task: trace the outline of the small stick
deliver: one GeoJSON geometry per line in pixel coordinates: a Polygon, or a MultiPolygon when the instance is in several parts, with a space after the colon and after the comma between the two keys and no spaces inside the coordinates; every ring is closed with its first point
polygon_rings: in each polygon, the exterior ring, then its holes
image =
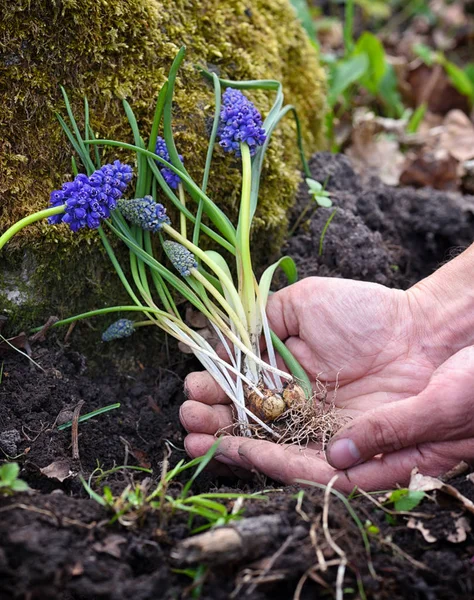
{"type": "Polygon", "coordinates": [[[79,418],[82,406],[85,404],[84,400],[81,400],[76,406],[73,413],[71,430],[72,428],[72,458],[75,460],[79,460],[78,430],[79,418]]]}
{"type": "Polygon", "coordinates": [[[34,343],[38,341],[44,341],[46,338],[46,334],[51,327],[59,320],[57,316],[50,316],[40,331],[36,332],[33,336],[30,337],[30,343],[34,343]]]}

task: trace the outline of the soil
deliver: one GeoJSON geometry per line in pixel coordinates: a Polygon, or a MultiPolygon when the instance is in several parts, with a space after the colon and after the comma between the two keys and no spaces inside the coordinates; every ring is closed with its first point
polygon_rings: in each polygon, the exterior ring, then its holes
{"type": "MultiPolygon", "coordinates": [[[[57,333],[32,348],[32,356],[42,370],[14,351],[4,355],[0,393],[0,448],[5,456],[21,464],[21,476],[35,492],[0,498],[0,600],[165,599],[196,597],[207,599],[247,598],[251,600],[332,597],[336,585],[338,557],[324,539],[321,523],[325,492],[319,489],[282,488],[270,481],[223,481],[203,472],[193,485],[193,491],[266,491],[267,501],[245,500],[245,517],[277,515],[280,523],[271,548],[258,553],[256,539],[253,556],[208,567],[199,597],[188,575],[177,573],[171,553],[178,543],[191,535],[186,515],[150,512],[130,527],[108,523],[112,515],[87,495],[78,475],[87,479],[98,466],[105,470],[126,464],[153,469],[153,475],[121,469],[104,480],[117,495],[131,481],[159,480],[165,453],[172,465],[185,457],[177,410],[184,399],[183,378],[198,364],[171,347],[149,361],[128,369],[136,343],[146,344],[146,337],[139,342],[135,336],[117,343],[114,351],[124,356],[120,370],[106,353],[86,357],[75,349],[82,325],[78,326],[66,345],[57,333]],[[71,430],[57,431],[56,424],[68,420],[80,400],[84,401],[82,413],[120,401],[121,407],[79,425],[79,459],[72,459],[71,430]],[[40,470],[59,460],[69,476],[62,481],[48,477],[40,470]],[[101,365],[100,375],[90,373],[89,363],[101,365]]],[[[333,209],[318,209],[310,221],[301,225],[287,244],[286,252],[296,259],[302,276],[316,275],[351,277],[403,288],[427,275],[456,250],[469,245],[474,215],[474,199],[429,190],[391,189],[374,180],[363,182],[354,174],[346,157],[321,154],[313,156],[311,167],[314,179],[326,181],[337,212],[325,235],[322,257],[318,255],[320,233],[333,209]]],[[[333,538],[346,554],[348,562],[344,583],[344,598],[362,598],[360,588],[372,600],[444,600],[474,598],[474,538],[469,528],[474,516],[449,496],[431,494],[416,507],[425,526],[437,541],[427,542],[419,531],[407,527],[408,515],[388,516],[364,496],[350,500],[362,523],[368,525],[373,572],[358,527],[340,500],[331,495],[328,524],[333,538]],[[456,529],[455,521],[463,514],[465,534],[446,540],[456,529]]],[[[474,502],[474,484],[464,472],[448,482],[474,502]]],[[[294,219],[309,199],[302,189],[294,219]]],[[[178,481],[169,492],[174,495],[181,487],[178,481]]]]}

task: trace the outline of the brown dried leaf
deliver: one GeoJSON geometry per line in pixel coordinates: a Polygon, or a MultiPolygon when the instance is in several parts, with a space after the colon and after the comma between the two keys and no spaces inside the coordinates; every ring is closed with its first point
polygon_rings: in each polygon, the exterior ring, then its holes
{"type": "Polygon", "coordinates": [[[455,498],[462,504],[465,509],[474,514],[474,503],[463,495],[455,488],[437,478],[420,474],[416,467],[412,472],[409,487],[410,491],[431,491],[438,490],[455,498]]]}
{"type": "Polygon", "coordinates": [[[443,126],[439,141],[439,147],[447,151],[455,158],[462,163],[474,158],[474,125],[465,113],[460,110],[451,110],[446,116],[443,122],[443,126]]]}
{"type": "Polygon", "coordinates": [[[385,184],[394,186],[398,184],[405,160],[404,156],[401,152],[397,141],[383,132],[397,129],[400,123],[392,119],[376,119],[372,113],[364,111],[355,112],[352,136],[352,144],[346,151],[352,162],[355,170],[361,175],[366,176],[374,175],[379,177],[385,184]]]}
{"type": "Polygon", "coordinates": [[[430,151],[426,152],[423,149],[418,155],[412,153],[407,156],[407,160],[403,171],[400,176],[400,183],[404,185],[409,185],[419,187],[424,187],[428,186],[436,189],[447,190],[457,190],[460,184],[459,169],[459,162],[445,150],[430,151]]]}
{"type": "Polygon", "coordinates": [[[419,106],[425,102],[431,112],[443,115],[454,109],[458,109],[469,112],[469,103],[468,99],[455,89],[450,82],[442,66],[437,64],[432,67],[415,62],[415,66],[408,72],[406,81],[407,85],[403,91],[406,96],[406,100],[413,106],[419,106]]]}
{"type": "MultiPolygon", "coordinates": [[[[448,534],[446,538],[449,542],[456,543],[460,543],[464,542],[467,538],[467,533],[471,531],[471,528],[469,523],[465,516],[460,516],[454,521],[454,525],[456,529],[455,531],[448,534]]],[[[452,516],[455,517],[454,513],[452,516]]]]}
{"type": "Polygon", "coordinates": [[[425,541],[429,543],[433,543],[437,541],[437,538],[433,536],[422,521],[411,517],[407,522],[407,527],[409,528],[418,530],[422,534],[425,541]]]}
{"type": "Polygon", "coordinates": [[[116,534],[111,534],[106,537],[103,542],[97,542],[92,546],[95,551],[99,553],[103,553],[108,554],[113,557],[119,559],[121,558],[121,552],[120,545],[126,543],[126,538],[120,535],[116,534]]]}
{"type": "Polygon", "coordinates": [[[208,325],[208,321],[206,317],[199,311],[188,305],[185,312],[185,322],[190,326],[197,329],[204,328],[208,325]]]}
{"type": "Polygon", "coordinates": [[[71,470],[69,461],[66,459],[60,459],[53,462],[47,466],[40,469],[40,472],[47,477],[51,479],[55,479],[61,482],[70,477],[74,474],[71,470]]]}

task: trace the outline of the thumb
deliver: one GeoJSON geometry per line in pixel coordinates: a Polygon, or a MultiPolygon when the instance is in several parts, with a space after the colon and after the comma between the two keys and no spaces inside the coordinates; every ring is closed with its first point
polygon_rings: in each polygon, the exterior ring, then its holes
{"type": "Polygon", "coordinates": [[[389,453],[421,443],[463,439],[474,436],[474,347],[470,346],[461,350],[440,366],[433,374],[427,386],[420,394],[379,407],[357,418],[338,432],[331,440],[326,451],[327,461],[335,468],[346,469],[369,459],[379,454],[389,453]]]}

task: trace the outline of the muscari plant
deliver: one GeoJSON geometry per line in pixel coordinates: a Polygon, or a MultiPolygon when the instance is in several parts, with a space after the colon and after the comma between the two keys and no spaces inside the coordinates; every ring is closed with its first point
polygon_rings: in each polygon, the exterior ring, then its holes
{"type": "Polygon", "coordinates": [[[284,257],[266,269],[258,282],[254,273],[250,245],[250,230],[257,205],[263,160],[275,127],[286,114],[293,113],[296,123],[298,145],[306,178],[311,176],[303,152],[299,120],[293,106],[285,105],[281,84],[275,80],[233,81],[219,79],[215,74],[200,70],[214,85],[215,112],[202,182],[198,184],[186,170],[185,159],[177,152],[172,129],[172,102],[176,75],[185,53],[182,47],[173,62],[169,75],[158,96],[150,135],[145,143],[130,105],[123,101],[135,143],[97,138],[90,125],[88,101],[84,100],[84,125],[81,131],[72,111],[67,94],[63,92],[69,123],[58,114],[58,119],[75,152],[71,163],[76,178],[51,193],[49,208],[26,217],[14,225],[0,237],[0,248],[23,227],[44,218],[52,225],[66,224],[75,232],[83,228],[96,229],[107,253],[132,302],[128,305],[103,308],[58,321],[56,327],[81,319],[114,312],[142,313],[145,320],[119,319],[102,334],[103,341],[129,337],[138,327],[155,325],[187,345],[234,403],[241,435],[251,435],[255,427],[273,437],[280,437],[273,421],[292,407],[311,398],[312,388],[307,375],[282,342],[270,329],[266,314],[266,305],[274,272],[281,266],[291,283],[296,280],[296,267],[290,257],[284,257]],[[206,192],[216,140],[226,153],[230,153],[239,159],[243,173],[238,221],[235,226],[206,192]],[[207,317],[228,355],[227,359],[222,358],[206,340],[184,322],[175,302],[176,292],[207,317]],[[134,194],[130,188],[134,174],[131,166],[117,160],[104,166],[100,164],[99,146],[127,150],[135,153],[136,175],[134,194]],[[258,110],[241,90],[267,90],[276,94],[275,101],[264,122],[258,110]],[[129,276],[120,263],[109,240],[111,233],[129,248],[129,276]],[[172,224],[164,205],[160,200],[170,202],[179,212],[179,224],[172,224]],[[200,242],[205,234],[221,251],[201,249],[200,242]],[[289,372],[277,368],[276,353],[283,358],[289,372]],[[263,335],[268,361],[262,359],[259,340],[263,335]],[[158,242],[167,256],[163,261],[155,257],[158,242]],[[79,159],[85,173],[79,173],[75,156],[79,159]]]}

